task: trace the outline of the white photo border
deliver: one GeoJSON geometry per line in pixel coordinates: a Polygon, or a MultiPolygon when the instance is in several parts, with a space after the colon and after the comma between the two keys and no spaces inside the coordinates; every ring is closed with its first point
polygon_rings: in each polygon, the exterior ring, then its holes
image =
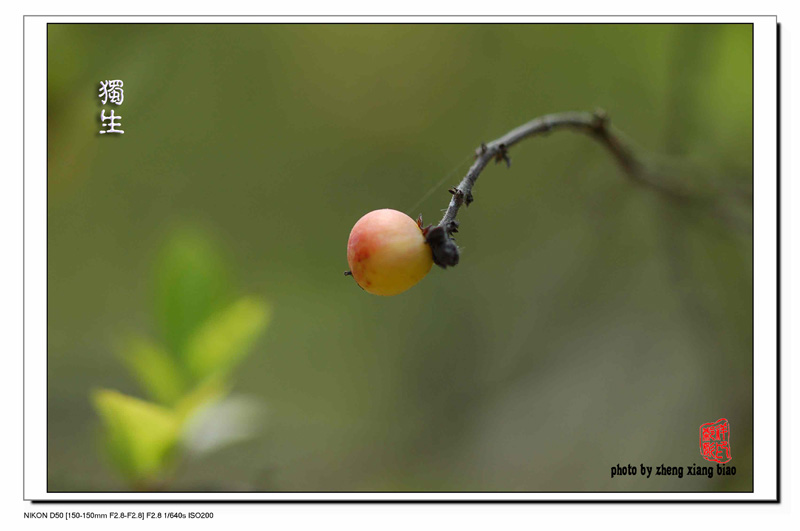
{"type": "Polygon", "coordinates": [[[662,16],[613,16],[609,17],[557,16],[538,17],[520,16],[348,16],[36,16],[23,17],[24,63],[23,196],[24,240],[23,373],[24,415],[23,496],[25,500],[46,501],[351,501],[464,501],[568,501],[777,502],[780,497],[779,339],[778,334],[779,245],[778,105],[778,23],[774,16],[662,16]],[[309,492],[153,493],[97,492],[52,493],[47,490],[47,44],[47,23],[70,23],[342,23],[351,21],[361,23],[482,23],[747,23],[753,25],[753,413],[753,492],[714,493],[596,492],[543,493],[539,492],[309,492]]]}

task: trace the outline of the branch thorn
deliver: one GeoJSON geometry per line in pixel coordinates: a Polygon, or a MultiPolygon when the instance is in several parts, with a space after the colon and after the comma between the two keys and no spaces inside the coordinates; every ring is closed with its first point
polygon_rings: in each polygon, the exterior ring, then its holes
{"type": "Polygon", "coordinates": [[[495,157],[495,162],[498,163],[502,160],[506,162],[508,168],[510,168],[511,162],[506,145],[501,143],[498,147],[498,151],[495,157]]]}
{"type": "Polygon", "coordinates": [[[608,116],[605,110],[599,108],[594,111],[592,115],[593,119],[593,125],[594,129],[598,131],[602,131],[606,129],[608,122],[608,116]]]}

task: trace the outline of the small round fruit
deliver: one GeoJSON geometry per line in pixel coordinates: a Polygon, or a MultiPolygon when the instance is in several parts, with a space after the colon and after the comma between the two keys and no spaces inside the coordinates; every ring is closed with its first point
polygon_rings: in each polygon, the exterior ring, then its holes
{"type": "Polygon", "coordinates": [[[383,209],[370,212],[359,219],[350,233],[347,249],[347,257],[352,276],[363,289],[372,294],[388,296],[398,294],[405,291],[420,281],[430,270],[433,263],[431,248],[426,242],[422,232],[416,221],[404,213],[390,209],[383,209]]]}

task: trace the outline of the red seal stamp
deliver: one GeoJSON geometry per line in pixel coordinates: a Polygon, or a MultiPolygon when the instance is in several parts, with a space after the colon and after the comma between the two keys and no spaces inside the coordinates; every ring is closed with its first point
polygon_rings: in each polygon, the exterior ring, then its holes
{"type": "Polygon", "coordinates": [[[727,419],[721,418],[714,422],[701,425],[699,430],[700,438],[700,449],[702,457],[706,460],[722,464],[729,462],[731,459],[730,434],[730,428],[727,419]]]}

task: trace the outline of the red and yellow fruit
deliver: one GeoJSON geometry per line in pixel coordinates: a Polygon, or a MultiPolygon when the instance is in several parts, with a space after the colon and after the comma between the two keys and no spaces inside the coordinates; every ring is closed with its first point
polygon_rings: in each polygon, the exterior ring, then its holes
{"type": "Polygon", "coordinates": [[[401,293],[418,283],[430,270],[433,263],[432,252],[417,222],[404,213],[390,209],[382,209],[370,212],[359,219],[350,233],[347,249],[347,258],[352,276],[363,289],[372,294],[389,296],[401,293]]]}

